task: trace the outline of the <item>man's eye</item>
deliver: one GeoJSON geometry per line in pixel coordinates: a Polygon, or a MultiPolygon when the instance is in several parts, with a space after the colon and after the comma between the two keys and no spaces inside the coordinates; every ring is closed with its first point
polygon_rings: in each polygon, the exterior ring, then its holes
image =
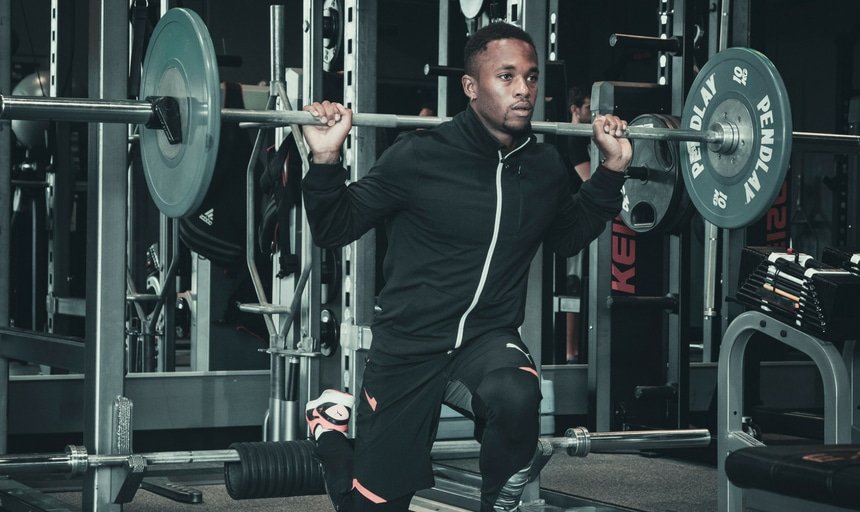
{"type": "Polygon", "coordinates": [[[539,77],[536,75],[530,75],[527,79],[532,82],[537,82],[539,77]]]}
{"type": "Polygon", "coordinates": [[[508,73],[504,73],[499,75],[499,78],[503,80],[510,80],[512,77],[512,75],[508,73]]]}

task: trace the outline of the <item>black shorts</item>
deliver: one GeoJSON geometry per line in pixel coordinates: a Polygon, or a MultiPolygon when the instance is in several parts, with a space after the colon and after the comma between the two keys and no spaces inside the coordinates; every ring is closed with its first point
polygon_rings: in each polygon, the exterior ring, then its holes
{"type": "Polygon", "coordinates": [[[486,374],[501,368],[518,368],[538,376],[534,362],[516,331],[492,334],[470,342],[458,350],[437,356],[401,357],[369,351],[357,409],[355,467],[355,489],[371,499],[391,500],[420,489],[431,487],[434,482],[430,456],[443,402],[473,419],[471,398],[486,374]]]}

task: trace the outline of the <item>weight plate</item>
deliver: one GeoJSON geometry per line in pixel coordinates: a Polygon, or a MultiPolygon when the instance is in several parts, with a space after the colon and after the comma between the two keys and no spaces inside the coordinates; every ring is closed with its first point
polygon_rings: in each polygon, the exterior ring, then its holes
{"type": "MultiPolygon", "coordinates": [[[[623,222],[634,231],[641,233],[667,234],[675,232],[679,226],[688,220],[691,207],[680,173],[680,165],[678,147],[675,142],[644,139],[632,139],[633,155],[630,167],[637,170],[637,174],[646,173],[644,178],[631,177],[626,180],[622,190],[623,199],[621,217],[623,222]]],[[[677,128],[681,122],[677,117],[654,114],[646,114],[636,118],[628,124],[632,127],[667,128],[677,128]]]]}
{"type": "MultiPolygon", "coordinates": [[[[47,138],[46,136],[51,124],[47,121],[21,120],[13,119],[11,122],[11,128],[17,139],[22,145],[28,148],[40,148],[46,146],[47,138]]],[[[46,96],[50,87],[49,83],[50,79],[49,74],[45,71],[38,71],[21,79],[11,92],[12,96],[46,96]]]]}
{"type": "Polygon", "coordinates": [[[694,80],[683,111],[682,127],[697,130],[722,130],[730,141],[720,146],[703,142],[688,141],[680,143],[680,150],[684,181],[692,202],[704,219],[722,228],[738,228],[752,224],[768,210],[777,196],[787,174],[791,154],[792,128],[790,104],[783,80],[770,60],[755,50],[744,48],[730,48],[711,57],[694,80]]]}
{"type": "Polygon", "coordinates": [[[340,57],[343,41],[344,21],[342,0],[325,0],[323,7],[323,19],[324,19],[322,48],[323,58],[323,70],[327,72],[335,72],[342,68],[342,62],[338,62],[340,57]]]}
{"type": "Polygon", "coordinates": [[[465,18],[472,19],[476,18],[480,15],[484,8],[484,0],[460,0],[460,7],[461,11],[465,18]]]}
{"type": "Polygon", "coordinates": [[[205,24],[197,14],[187,9],[175,8],[168,11],[156,26],[149,43],[144,63],[140,93],[140,100],[150,97],[169,96],[178,99],[181,118],[182,142],[174,145],[169,143],[162,130],[141,128],[140,148],[146,182],[154,202],[165,215],[172,217],[186,216],[196,211],[205,197],[214,172],[218,152],[221,100],[219,77],[215,52],[205,24]]]}

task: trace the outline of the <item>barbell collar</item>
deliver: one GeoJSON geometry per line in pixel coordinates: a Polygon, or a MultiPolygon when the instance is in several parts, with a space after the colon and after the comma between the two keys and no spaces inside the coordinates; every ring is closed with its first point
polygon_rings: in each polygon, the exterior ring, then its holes
{"type": "Polygon", "coordinates": [[[722,154],[731,154],[735,152],[739,145],[741,136],[739,128],[736,123],[726,122],[718,122],[711,126],[711,131],[721,134],[722,140],[720,143],[714,142],[708,145],[710,151],[722,154]]]}

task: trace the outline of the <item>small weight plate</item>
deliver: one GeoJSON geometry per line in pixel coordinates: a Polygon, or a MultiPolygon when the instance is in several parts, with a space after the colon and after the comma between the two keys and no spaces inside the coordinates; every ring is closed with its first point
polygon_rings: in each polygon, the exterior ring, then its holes
{"type": "Polygon", "coordinates": [[[165,215],[172,217],[187,216],[198,209],[206,194],[214,172],[218,152],[221,100],[219,77],[215,52],[205,24],[197,14],[187,9],[175,8],[168,11],[156,26],[149,43],[143,68],[140,98],[168,96],[178,99],[181,118],[182,142],[174,145],[169,143],[162,130],[141,128],[140,148],[146,182],[154,202],[165,215]]]}
{"type": "Polygon", "coordinates": [[[342,0],[325,0],[323,6],[323,18],[328,22],[324,22],[322,51],[323,57],[323,70],[327,72],[337,72],[343,65],[341,57],[341,52],[344,36],[344,9],[342,4],[342,0]]]}
{"type": "Polygon", "coordinates": [[[703,142],[688,141],[679,144],[684,181],[691,200],[704,219],[722,228],[738,228],[752,224],[768,210],[777,196],[786,177],[791,156],[792,124],[790,105],[784,82],[772,62],[759,52],[746,48],[730,48],[711,57],[694,80],[683,111],[682,128],[698,130],[722,130],[730,136],[734,134],[734,145],[725,144],[721,147],[703,142]]]}
{"type": "Polygon", "coordinates": [[[482,12],[484,8],[484,0],[459,0],[461,11],[465,18],[474,19],[478,17],[482,12]]]}
{"type": "MultiPolygon", "coordinates": [[[[691,208],[680,172],[680,163],[677,142],[667,140],[633,139],[633,156],[630,167],[647,173],[646,179],[628,178],[622,190],[623,197],[622,210],[620,214],[622,221],[635,232],[642,233],[666,234],[674,232],[688,219],[691,208]]],[[[681,120],[675,117],[656,114],[646,114],[637,117],[628,124],[632,127],[677,128],[681,120]]]]}

